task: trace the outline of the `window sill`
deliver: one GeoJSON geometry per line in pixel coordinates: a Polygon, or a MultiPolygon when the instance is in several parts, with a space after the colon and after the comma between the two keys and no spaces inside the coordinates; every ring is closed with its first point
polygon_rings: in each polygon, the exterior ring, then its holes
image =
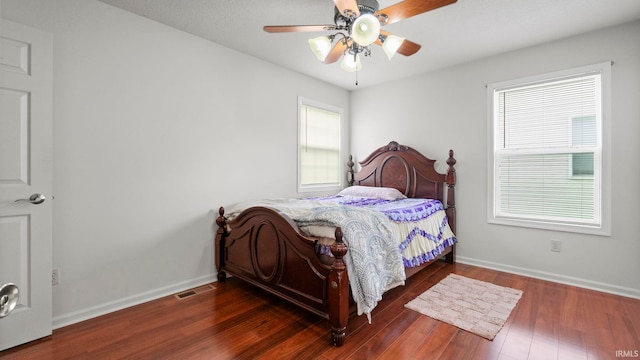
{"type": "Polygon", "coordinates": [[[574,233],[611,237],[611,232],[609,227],[592,225],[578,224],[557,223],[538,220],[531,220],[507,218],[498,218],[494,217],[487,220],[488,224],[522,227],[536,229],[549,230],[574,233]]]}

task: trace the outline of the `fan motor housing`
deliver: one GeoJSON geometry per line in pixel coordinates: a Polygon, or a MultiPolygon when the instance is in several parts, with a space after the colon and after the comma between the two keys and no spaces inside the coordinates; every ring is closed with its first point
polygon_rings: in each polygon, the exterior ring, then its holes
{"type": "MultiPolygon", "coordinates": [[[[361,15],[364,14],[373,14],[379,10],[379,4],[377,0],[358,0],[358,9],[361,15]]],[[[340,13],[339,9],[336,7],[334,8],[335,12],[334,21],[336,26],[346,28],[355,20],[355,17],[347,17],[340,13]]]]}

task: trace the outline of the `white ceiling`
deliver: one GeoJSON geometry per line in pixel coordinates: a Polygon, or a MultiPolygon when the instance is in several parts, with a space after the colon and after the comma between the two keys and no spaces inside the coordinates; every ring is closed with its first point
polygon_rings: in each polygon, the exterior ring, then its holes
{"type": "MultiPolygon", "coordinates": [[[[399,79],[512,50],[546,42],[613,25],[640,19],[640,0],[459,0],[455,3],[384,27],[386,31],[402,36],[422,45],[421,51],[408,58],[398,54],[389,62],[380,47],[372,46],[372,56],[363,58],[363,68],[358,74],[359,85],[355,86],[356,74],[344,72],[337,63],[326,65],[318,61],[309,49],[307,39],[323,33],[266,33],[261,29],[265,25],[300,25],[333,24],[334,3],[330,0],[118,0],[99,0],[239,51],[347,89],[357,89],[399,79]]],[[[399,0],[379,0],[381,10],[399,0]]]]}

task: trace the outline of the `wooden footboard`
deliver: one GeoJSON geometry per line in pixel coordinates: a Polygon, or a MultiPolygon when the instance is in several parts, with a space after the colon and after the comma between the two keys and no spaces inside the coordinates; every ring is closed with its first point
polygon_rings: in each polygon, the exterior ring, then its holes
{"type": "Polygon", "coordinates": [[[296,224],[287,216],[274,209],[266,207],[253,207],[246,210],[229,222],[224,216],[224,208],[220,207],[216,222],[218,226],[216,237],[216,264],[219,281],[224,281],[227,274],[233,275],[292,303],[329,320],[332,328],[332,343],[340,347],[344,341],[349,313],[349,284],[343,257],[347,251],[347,247],[342,241],[342,233],[339,227],[336,231],[336,242],[332,245],[331,250],[335,258],[331,266],[322,263],[316,254],[314,246],[314,238],[306,237],[299,232],[296,224]]]}

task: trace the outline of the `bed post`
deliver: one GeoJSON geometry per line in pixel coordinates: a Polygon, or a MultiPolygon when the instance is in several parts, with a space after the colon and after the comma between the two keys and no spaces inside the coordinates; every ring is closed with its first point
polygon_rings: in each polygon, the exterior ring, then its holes
{"type": "Polygon", "coordinates": [[[215,243],[216,254],[215,255],[217,275],[218,282],[224,282],[226,279],[226,273],[221,269],[224,264],[224,260],[225,238],[227,234],[226,231],[226,219],[224,216],[224,207],[219,207],[219,215],[216,220],[218,227],[216,234],[215,243]]]}
{"type": "Polygon", "coordinates": [[[329,318],[332,327],[331,334],[331,338],[332,344],[338,347],[343,345],[346,334],[346,326],[348,321],[349,311],[349,284],[345,265],[343,258],[347,251],[347,247],[342,240],[343,233],[339,226],[335,232],[336,241],[331,245],[331,249],[334,259],[328,279],[328,296],[329,318]]]}
{"type": "MultiPolygon", "coordinates": [[[[455,196],[456,172],[454,166],[457,162],[454,156],[454,152],[451,148],[449,151],[449,156],[446,162],[449,165],[446,176],[447,188],[447,207],[446,212],[451,230],[456,234],[456,219],[455,196]]],[[[455,263],[456,244],[451,247],[451,252],[446,255],[445,259],[447,263],[455,263]]]]}
{"type": "Polygon", "coordinates": [[[347,164],[346,164],[348,168],[347,175],[348,186],[353,186],[354,182],[354,167],[355,163],[353,161],[353,155],[350,155],[347,164]]]}

